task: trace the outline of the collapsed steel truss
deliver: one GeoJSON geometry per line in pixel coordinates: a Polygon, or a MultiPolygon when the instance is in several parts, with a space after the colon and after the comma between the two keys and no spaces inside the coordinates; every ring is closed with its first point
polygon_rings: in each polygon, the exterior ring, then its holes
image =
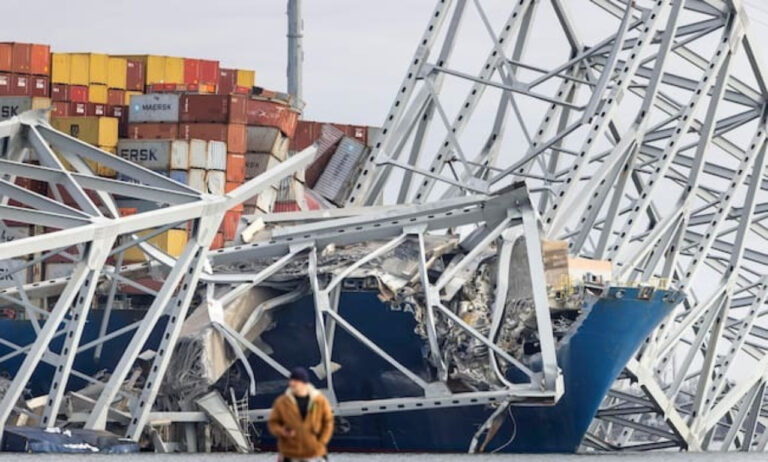
{"type": "MultiPolygon", "coordinates": [[[[130,283],[125,275],[142,268],[104,265],[108,258],[135,244],[170,271],[124,357],[85,421],[89,428],[102,428],[108,418],[125,418],[134,439],[154,414],[150,410],[180,324],[171,323],[140,397],[130,416],[116,416],[109,409],[151,325],[163,314],[182,320],[189,307],[193,288],[200,284],[232,286],[232,294],[259,283],[291,258],[308,253],[317,314],[318,344],[328,371],[334,325],[342,327],[409,377],[410,373],[341,318],[333,306],[339,279],[322,286],[316,272],[317,251],[329,243],[350,243],[380,231],[384,252],[414,234],[423,243],[424,232],[468,226],[477,249],[519,225],[530,238],[536,234],[535,214],[541,215],[544,238],[568,240],[571,254],[613,261],[615,283],[641,283],[655,280],[687,293],[686,301],[652,334],[611,390],[584,443],[586,447],[601,450],[670,448],[705,449],[765,449],[768,437],[764,398],[768,371],[766,309],[768,249],[765,219],[766,79],[740,0],[521,0],[495,4],[490,0],[439,0],[372,150],[349,189],[346,218],[324,219],[309,212],[292,218],[319,222],[279,231],[269,240],[209,253],[206,249],[224,211],[308,162],[312,152],[302,153],[223,199],[205,196],[59,134],[31,115],[0,125],[0,135],[9,137],[10,160],[1,162],[3,194],[37,210],[2,205],[0,217],[63,230],[0,245],[0,258],[55,252],[72,245],[85,245],[71,278],[0,292],[0,297],[23,307],[31,318],[46,317],[33,347],[15,347],[30,367],[43,360],[60,366],[43,418],[54,418],[67,377],[78,373],[71,368],[73,350],[96,347],[78,344],[79,320],[87,312],[97,278],[130,283]],[[195,221],[194,237],[176,261],[152,248],[136,231],[166,227],[188,220],[195,221]],[[77,208],[24,192],[9,181],[16,175],[61,184],[77,202],[77,208]],[[153,198],[173,206],[119,219],[107,193],[153,198]],[[276,257],[274,264],[258,274],[219,274],[211,271],[211,264],[257,257],[276,257]],[[102,163],[140,181],[144,186],[93,177],[82,158],[102,163]],[[58,356],[44,350],[71,308],[66,328],[68,350],[58,356]],[[62,293],[49,313],[30,302],[50,290],[62,293]],[[60,150],[77,173],[67,172],[48,145],[60,150]],[[98,191],[99,202],[112,214],[105,218],[85,190],[98,191]],[[20,164],[31,146],[42,166],[20,164]],[[519,188],[505,189],[523,180],[527,183],[533,207],[519,188]],[[478,37],[487,37],[488,54],[478,56],[478,37]]],[[[541,377],[469,399],[551,401],[559,394],[553,347],[542,341],[545,363],[541,377]]],[[[451,274],[430,285],[422,246],[420,266],[429,316],[452,316],[441,304],[439,291],[451,274]]],[[[387,411],[417,407],[415,400],[377,403],[335,403],[340,414],[353,415],[371,411],[373,404],[387,411]]],[[[6,418],[29,375],[26,366],[0,407],[6,418]]],[[[535,294],[539,335],[552,339],[540,293],[535,294]]],[[[448,396],[442,387],[411,377],[430,396],[448,396]]],[[[194,412],[162,417],[190,421],[203,418],[194,412]]],[[[223,301],[211,299],[207,305],[214,320],[223,301]]],[[[332,374],[327,375],[327,390],[333,399],[332,374]]],[[[540,268],[530,267],[534,280],[540,281],[540,268]]],[[[436,354],[433,333],[429,333],[431,353],[436,354]]],[[[246,348],[268,361],[253,344],[246,348]]],[[[499,358],[514,364],[514,359],[497,351],[499,358]]],[[[465,404],[460,396],[449,403],[465,404]]]]}
{"type": "Polygon", "coordinates": [[[511,182],[525,180],[535,197],[548,239],[567,239],[571,254],[613,261],[615,282],[643,282],[655,279],[687,293],[687,300],[651,336],[611,392],[585,440],[586,447],[602,450],[678,447],[690,449],[764,449],[768,441],[764,394],[768,369],[765,316],[768,252],[766,218],[766,74],[740,0],[587,1],[525,0],[498,3],[478,0],[438,1],[373,150],[349,193],[348,206],[383,202],[426,203],[434,198],[493,192],[511,182]],[[480,36],[487,37],[487,54],[478,54],[480,36]],[[468,57],[476,56],[476,68],[465,70],[468,57]]]}
{"type": "MultiPolygon", "coordinates": [[[[77,417],[89,429],[104,429],[110,420],[126,425],[126,437],[138,441],[147,424],[155,421],[192,422],[208,420],[199,412],[155,412],[151,411],[179,338],[182,323],[191,309],[206,309],[214,327],[228,340],[253,378],[244,354],[253,353],[284,377],[289,371],[225,321],[222,308],[299,258],[308,258],[308,277],[315,303],[317,343],[324,371],[333,371],[334,330],[339,326],[423,390],[423,396],[367,402],[344,402],[336,399],[332,373],[322,374],[326,393],[339,415],[346,415],[509,402],[554,404],[562,392],[562,381],[557,364],[539,245],[539,222],[523,184],[495,195],[449,199],[428,205],[381,209],[377,207],[350,210],[346,217],[325,219],[307,212],[306,224],[272,230],[269,237],[214,251],[208,250],[225,212],[311,163],[316,151],[314,145],[223,197],[206,195],[52,129],[41,112],[30,112],[0,124],[0,138],[8,137],[6,156],[0,161],[2,201],[0,219],[54,229],[49,232],[0,244],[0,258],[11,276],[56,254],[76,262],[71,276],[27,285],[18,280],[15,287],[0,290],[0,302],[23,308],[38,334],[32,345],[14,345],[5,338],[0,341],[13,352],[0,358],[0,363],[21,354],[25,359],[0,403],[0,432],[11,414],[26,411],[17,404],[33,372],[42,362],[54,366],[55,374],[38,424],[46,428],[58,425],[67,382],[74,376],[100,388],[98,398],[89,403],[89,412],[77,417]],[[446,317],[495,353],[491,358],[501,385],[488,391],[452,393],[446,385],[447,371],[439,366],[436,380],[428,380],[408,369],[339,314],[338,297],[342,282],[359,267],[399,247],[409,237],[418,240],[419,276],[426,307],[430,356],[440,365],[442,357],[435,327],[437,318],[446,317]],[[497,345],[496,341],[472,327],[444,305],[443,289],[481,253],[503,240],[498,253],[509,263],[499,266],[498,300],[506,300],[512,245],[522,237],[532,256],[529,271],[535,282],[535,309],[542,356],[542,371],[534,371],[497,345]],[[425,250],[425,235],[458,227],[472,228],[473,249],[432,284],[426,272],[433,264],[425,250]],[[133,332],[130,343],[106,383],[73,369],[74,357],[126,332],[133,332]],[[115,299],[117,284],[126,284],[154,298],[141,321],[110,333],[104,330],[115,299]],[[318,271],[318,253],[331,246],[380,241],[380,248],[350,263],[330,279],[318,271]],[[164,316],[168,320],[140,392],[133,396],[123,387],[150,334],[164,316]],[[173,259],[148,243],[148,239],[181,223],[191,223],[191,237],[180,257],[173,259]],[[80,340],[98,285],[111,284],[101,297],[107,311],[100,336],[84,345],[80,340]],[[117,196],[146,199],[155,209],[121,218],[113,200],[117,196]],[[134,275],[155,266],[166,273],[161,289],[155,291],[134,280],[134,275]],[[53,188],[54,198],[45,197],[14,184],[17,177],[46,182],[53,188]],[[258,261],[272,262],[258,272],[217,270],[232,264],[258,261]],[[137,246],[149,259],[148,263],[121,265],[124,253],[137,246]],[[118,171],[120,180],[95,177],[91,169],[95,163],[118,171]],[[520,371],[527,379],[512,384],[501,371],[500,362],[520,371]],[[133,401],[128,413],[114,408],[113,404],[127,393],[133,401]],[[38,301],[52,295],[59,295],[50,311],[40,308],[38,301]],[[193,299],[198,287],[205,288],[204,303],[193,306],[193,299]],[[56,354],[49,346],[57,337],[64,336],[62,349],[56,354]]],[[[269,410],[250,410],[252,420],[263,420],[269,410]]],[[[261,313],[256,309],[248,322],[255,323],[261,313]]]]}

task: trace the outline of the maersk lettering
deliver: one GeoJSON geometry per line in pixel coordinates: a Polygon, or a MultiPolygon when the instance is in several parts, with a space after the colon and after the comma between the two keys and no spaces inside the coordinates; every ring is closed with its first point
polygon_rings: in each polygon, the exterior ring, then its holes
{"type": "Polygon", "coordinates": [[[124,148],[120,150],[120,156],[125,159],[135,162],[141,162],[156,161],[158,160],[154,149],[142,148],[124,148]]]}
{"type": "Polygon", "coordinates": [[[0,106],[0,117],[5,118],[9,118],[18,115],[19,111],[19,107],[18,105],[14,105],[12,106],[0,106]]]}
{"type": "Polygon", "coordinates": [[[172,108],[170,104],[160,103],[157,103],[153,104],[143,104],[141,107],[142,110],[147,111],[164,111],[171,110],[172,108]]]}

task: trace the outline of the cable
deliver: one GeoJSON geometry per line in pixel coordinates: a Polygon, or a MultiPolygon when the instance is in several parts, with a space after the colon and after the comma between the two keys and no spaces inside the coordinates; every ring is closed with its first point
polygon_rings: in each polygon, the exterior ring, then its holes
{"type": "Polygon", "coordinates": [[[516,421],[512,412],[512,406],[508,406],[508,412],[511,422],[513,426],[512,433],[508,441],[499,447],[490,452],[492,454],[498,453],[513,443],[516,437],[517,433],[517,425],[516,421]]]}

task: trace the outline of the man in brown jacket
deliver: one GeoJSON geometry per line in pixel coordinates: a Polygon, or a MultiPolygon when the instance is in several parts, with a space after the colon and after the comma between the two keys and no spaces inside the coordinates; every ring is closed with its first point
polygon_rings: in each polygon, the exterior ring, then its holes
{"type": "Polygon", "coordinates": [[[327,445],[332,436],[334,423],[332,410],[326,398],[311,385],[309,378],[309,372],[302,368],[296,368],[291,371],[288,388],[284,394],[277,398],[273,406],[268,422],[268,428],[271,434],[277,438],[278,444],[278,450],[283,462],[295,462],[323,460],[327,455],[327,445]]]}

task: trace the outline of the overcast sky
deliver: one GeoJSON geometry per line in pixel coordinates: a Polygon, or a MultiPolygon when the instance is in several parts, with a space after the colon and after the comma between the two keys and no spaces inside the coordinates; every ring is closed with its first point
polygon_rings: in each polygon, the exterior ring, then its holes
{"type": "MultiPolygon", "coordinates": [[[[251,68],[257,70],[257,84],[272,89],[285,90],[286,44],[286,0],[224,0],[212,1],[180,0],[3,0],[3,24],[0,39],[10,41],[28,41],[52,44],[53,51],[92,51],[110,53],[144,53],[218,59],[226,67],[251,68]]],[[[305,74],[304,89],[307,102],[306,118],[319,120],[366,124],[380,124],[388,109],[395,91],[434,5],[434,0],[304,0],[305,39],[305,74]]],[[[747,0],[755,16],[754,27],[761,36],[768,36],[768,7],[763,0],[747,0]]]]}

